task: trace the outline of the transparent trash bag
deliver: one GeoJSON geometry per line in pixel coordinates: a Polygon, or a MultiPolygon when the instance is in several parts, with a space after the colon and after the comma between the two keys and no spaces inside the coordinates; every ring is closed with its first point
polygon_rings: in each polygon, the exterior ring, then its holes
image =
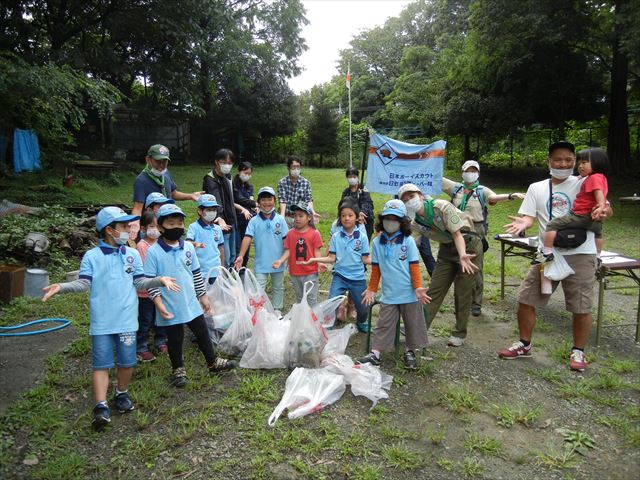
{"type": "MultiPolygon", "coordinates": [[[[212,309],[212,314],[205,316],[210,330],[226,331],[234,320],[236,304],[243,301],[244,297],[244,292],[241,283],[235,277],[235,275],[225,268],[215,267],[219,269],[217,280],[213,285],[208,287],[207,293],[212,309]]],[[[210,270],[207,275],[207,279],[211,272],[210,270]]]]}
{"type": "Polygon", "coordinates": [[[304,286],[304,292],[300,303],[295,303],[287,314],[283,319],[291,321],[289,332],[286,340],[284,361],[287,367],[295,367],[300,366],[312,368],[317,368],[320,364],[321,353],[327,342],[327,336],[325,330],[309,305],[306,297],[313,286],[313,282],[306,282],[304,286]]]}
{"type": "MultiPolygon", "coordinates": [[[[265,309],[271,314],[275,314],[275,311],[269,298],[264,290],[260,285],[252,271],[247,268],[243,268],[243,289],[246,300],[247,299],[250,312],[254,315],[258,310],[265,309]]],[[[255,325],[255,321],[252,318],[252,320],[255,325]]]]}
{"type": "Polygon", "coordinates": [[[559,281],[564,279],[571,275],[575,274],[575,271],[572,269],[564,258],[565,257],[554,248],[554,256],[553,261],[544,264],[544,276],[553,281],[559,281]]]}
{"type": "Polygon", "coordinates": [[[252,334],[253,327],[251,321],[251,314],[245,304],[237,302],[235,306],[234,317],[233,321],[220,340],[218,346],[219,349],[228,355],[233,356],[240,356],[246,349],[252,334]]]}
{"type": "Polygon", "coordinates": [[[344,354],[351,336],[357,332],[356,326],[351,323],[340,329],[328,330],[327,332],[328,340],[321,354],[321,359],[333,354],[344,354]]]}
{"type": "Polygon", "coordinates": [[[322,369],[295,368],[287,379],[284,394],[280,402],[274,410],[268,420],[268,425],[273,426],[284,411],[288,409],[288,418],[293,419],[305,416],[311,413],[317,412],[334,403],[341,398],[346,388],[344,377],[322,369]]]}
{"type": "Polygon", "coordinates": [[[313,308],[314,313],[318,318],[321,324],[326,328],[331,328],[335,323],[337,310],[340,304],[346,299],[346,295],[341,295],[325,300],[316,304],[313,308]]]}
{"type": "Polygon", "coordinates": [[[253,328],[253,332],[246,349],[241,359],[240,364],[240,368],[259,369],[264,369],[285,368],[286,366],[284,359],[286,341],[289,331],[290,325],[290,321],[285,319],[279,319],[275,314],[270,312],[266,309],[260,309],[253,314],[252,318],[253,328]]]}

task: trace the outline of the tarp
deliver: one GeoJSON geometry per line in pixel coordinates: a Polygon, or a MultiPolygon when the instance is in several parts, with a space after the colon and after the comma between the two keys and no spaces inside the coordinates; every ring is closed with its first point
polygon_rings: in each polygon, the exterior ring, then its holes
{"type": "Polygon", "coordinates": [[[436,195],[441,192],[446,141],[440,140],[428,145],[417,145],[395,140],[371,131],[370,138],[370,145],[368,149],[368,160],[366,186],[370,191],[380,193],[395,195],[403,184],[412,183],[419,187],[424,194],[436,195]]]}
{"type": "Polygon", "coordinates": [[[24,171],[29,172],[41,170],[40,157],[40,153],[37,135],[34,130],[27,130],[15,129],[13,141],[13,156],[14,172],[19,173],[24,171]]]}

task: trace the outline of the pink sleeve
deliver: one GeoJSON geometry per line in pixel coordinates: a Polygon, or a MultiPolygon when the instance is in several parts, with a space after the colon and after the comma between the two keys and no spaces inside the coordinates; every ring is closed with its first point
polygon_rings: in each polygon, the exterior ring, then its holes
{"type": "Polygon", "coordinates": [[[149,246],[146,242],[141,240],[137,243],[136,248],[138,251],[140,255],[142,261],[144,262],[149,246]]]}

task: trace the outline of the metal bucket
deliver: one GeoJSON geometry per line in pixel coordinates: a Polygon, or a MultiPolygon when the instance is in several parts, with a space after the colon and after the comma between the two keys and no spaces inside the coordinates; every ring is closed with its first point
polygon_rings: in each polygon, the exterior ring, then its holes
{"type": "Polygon", "coordinates": [[[44,295],[43,288],[49,285],[49,276],[48,271],[42,269],[32,268],[27,268],[25,274],[24,295],[33,297],[40,298],[44,295]]]}

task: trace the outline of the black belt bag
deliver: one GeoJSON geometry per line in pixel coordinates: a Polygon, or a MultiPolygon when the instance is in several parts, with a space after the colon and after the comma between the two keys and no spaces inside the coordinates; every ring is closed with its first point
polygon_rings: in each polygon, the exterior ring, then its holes
{"type": "Polygon", "coordinates": [[[583,229],[566,229],[562,230],[557,230],[556,235],[553,245],[560,248],[570,248],[568,249],[576,248],[583,244],[587,238],[587,230],[583,229]]]}

